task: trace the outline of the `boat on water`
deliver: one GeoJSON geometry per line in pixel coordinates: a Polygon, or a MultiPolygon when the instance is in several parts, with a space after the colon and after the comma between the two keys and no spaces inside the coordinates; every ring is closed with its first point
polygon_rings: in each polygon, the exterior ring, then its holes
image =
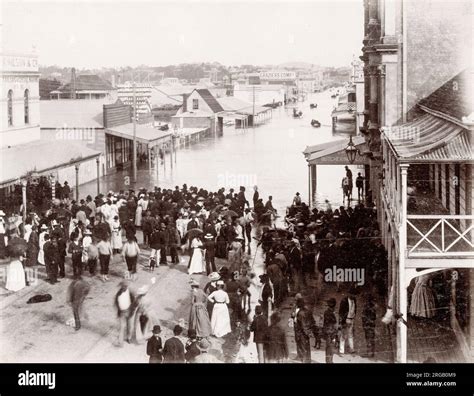
{"type": "Polygon", "coordinates": [[[313,119],[311,122],[311,126],[316,127],[314,128],[319,128],[321,127],[321,123],[317,120],[313,119]]]}
{"type": "Polygon", "coordinates": [[[331,114],[333,127],[333,131],[346,132],[352,132],[352,129],[355,129],[356,119],[356,114],[355,87],[349,87],[346,92],[338,96],[337,104],[334,108],[331,114]]]}
{"type": "Polygon", "coordinates": [[[296,118],[301,118],[303,114],[302,111],[298,110],[298,108],[293,108],[293,117],[296,118]]]}
{"type": "Polygon", "coordinates": [[[318,105],[313,103],[310,104],[310,109],[316,109],[318,105]]]}

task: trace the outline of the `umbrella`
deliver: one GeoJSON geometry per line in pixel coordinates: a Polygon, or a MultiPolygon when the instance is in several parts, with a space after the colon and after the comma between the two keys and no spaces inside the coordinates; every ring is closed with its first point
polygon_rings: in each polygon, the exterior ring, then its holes
{"type": "Polygon", "coordinates": [[[223,213],[223,216],[227,217],[228,216],[232,218],[235,217],[239,217],[239,216],[235,211],[231,210],[228,210],[223,213]]]}
{"type": "Polygon", "coordinates": [[[9,244],[7,248],[8,254],[12,257],[17,257],[21,256],[25,254],[27,250],[27,243],[24,239],[20,238],[12,238],[9,242],[9,244]]]}
{"type": "Polygon", "coordinates": [[[219,214],[222,209],[225,206],[220,204],[218,205],[213,209],[211,213],[215,213],[219,214]]]}
{"type": "Polygon", "coordinates": [[[197,236],[201,236],[203,235],[203,231],[201,229],[197,228],[193,228],[193,229],[188,230],[185,235],[185,239],[187,240],[191,240],[197,236]]]}

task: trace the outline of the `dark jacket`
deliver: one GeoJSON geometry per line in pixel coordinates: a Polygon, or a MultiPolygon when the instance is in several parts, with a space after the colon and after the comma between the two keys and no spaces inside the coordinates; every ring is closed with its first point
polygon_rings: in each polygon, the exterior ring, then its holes
{"type": "Polygon", "coordinates": [[[164,248],[166,244],[165,236],[163,231],[156,230],[151,234],[150,241],[150,246],[152,249],[156,249],[156,250],[164,248]]]}
{"type": "Polygon", "coordinates": [[[166,341],[164,345],[163,352],[164,363],[185,363],[185,355],[184,346],[182,342],[176,337],[172,337],[166,341]]]}
{"type": "MultiPolygon", "coordinates": [[[[339,313],[340,323],[341,325],[345,324],[347,317],[348,317],[349,307],[348,297],[346,297],[341,300],[339,308],[339,313]]],[[[357,312],[357,306],[356,301],[357,300],[353,299],[354,303],[354,318],[357,312]]]]}
{"type": "Polygon", "coordinates": [[[332,308],[328,308],[324,313],[323,320],[323,333],[325,337],[328,337],[332,339],[336,337],[337,333],[337,319],[333,309],[332,308]]]}
{"type": "Polygon", "coordinates": [[[185,348],[186,350],[185,354],[185,358],[188,363],[194,363],[195,358],[201,353],[197,345],[199,341],[195,340],[187,343],[185,348]]]}
{"type": "Polygon", "coordinates": [[[45,264],[47,265],[51,265],[58,264],[60,261],[60,255],[58,247],[53,245],[50,240],[44,244],[43,248],[44,252],[44,256],[45,264]]]}
{"type": "Polygon", "coordinates": [[[364,330],[370,329],[374,329],[376,325],[376,312],[375,305],[373,304],[366,304],[362,313],[362,323],[364,330]]]}
{"type": "Polygon", "coordinates": [[[287,345],[285,331],[278,325],[272,324],[268,329],[268,343],[266,347],[266,354],[268,360],[282,360],[288,358],[288,347],[287,345]]]}
{"type": "Polygon", "coordinates": [[[257,343],[266,343],[268,340],[268,323],[267,318],[263,315],[256,315],[251,325],[250,330],[255,333],[254,334],[254,342],[257,343]]]}
{"type": "Polygon", "coordinates": [[[153,336],[148,340],[147,345],[147,355],[150,356],[150,363],[161,363],[163,358],[161,350],[162,350],[162,342],[161,337],[155,338],[157,337],[153,336]]]}
{"type": "Polygon", "coordinates": [[[314,333],[315,327],[315,321],[313,316],[310,310],[305,307],[300,309],[296,315],[295,328],[294,326],[295,334],[295,338],[303,337],[308,338],[314,333]]]}

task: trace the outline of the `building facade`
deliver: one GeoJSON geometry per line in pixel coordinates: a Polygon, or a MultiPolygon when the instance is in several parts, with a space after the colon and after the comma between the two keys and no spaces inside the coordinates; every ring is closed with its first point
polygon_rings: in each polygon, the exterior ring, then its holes
{"type": "MultiPolygon", "coordinates": [[[[421,275],[435,274],[449,283],[455,277],[462,278],[462,288],[472,288],[472,246],[463,253],[456,251],[458,242],[451,246],[457,237],[446,246],[445,233],[439,235],[435,228],[430,240],[428,222],[462,232],[461,242],[472,241],[472,191],[469,183],[472,176],[472,162],[465,139],[472,137],[472,128],[462,120],[473,111],[468,109],[472,104],[457,106],[463,109],[454,117],[450,114],[455,104],[449,103],[450,97],[434,95],[440,87],[455,92],[460,85],[461,71],[471,68],[472,38],[472,3],[464,1],[446,3],[428,0],[415,1],[365,0],[364,5],[365,16],[363,49],[365,101],[363,126],[358,127],[366,139],[370,160],[370,182],[373,198],[378,209],[378,217],[383,241],[389,257],[389,282],[388,299],[396,314],[397,344],[397,362],[406,362],[408,357],[407,344],[410,324],[416,319],[409,315],[410,309],[408,298],[413,282],[421,280],[421,275]],[[418,209],[425,204],[426,214],[411,213],[410,208],[418,202],[418,209]],[[439,206],[430,205],[428,197],[438,194],[439,206]],[[421,240],[410,246],[413,231],[421,240]],[[439,104],[433,105],[434,96],[439,104]],[[457,185],[452,184],[453,175],[456,181],[457,185]]],[[[473,305],[472,297],[464,307],[448,303],[445,308],[454,312],[449,324],[467,359],[472,358],[473,321],[465,308],[473,305]],[[463,320],[456,320],[462,314],[463,320]]],[[[467,98],[456,95],[460,103],[467,98]]]]}

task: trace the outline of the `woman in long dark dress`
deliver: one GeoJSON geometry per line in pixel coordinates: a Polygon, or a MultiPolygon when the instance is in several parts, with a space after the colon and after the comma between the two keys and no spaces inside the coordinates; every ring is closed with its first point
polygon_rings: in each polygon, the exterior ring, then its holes
{"type": "Polygon", "coordinates": [[[31,267],[37,265],[37,261],[39,250],[39,236],[37,230],[37,226],[33,225],[28,241],[27,250],[27,257],[26,266],[31,267]]]}
{"type": "Polygon", "coordinates": [[[215,256],[218,258],[227,259],[227,244],[226,229],[224,225],[223,225],[216,239],[216,251],[215,256]]]}
{"type": "Polygon", "coordinates": [[[208,300],[205,292],[199,288],[199,283],[193,280],[191,284],[192,290],[191,302],[192,304],[190,314],[189,325],[189,329],[195,330],[197,337],[202,338],[209,337],[211,334],[211,324],[208,311],[207,310],[207,304],[208,300]]]}

